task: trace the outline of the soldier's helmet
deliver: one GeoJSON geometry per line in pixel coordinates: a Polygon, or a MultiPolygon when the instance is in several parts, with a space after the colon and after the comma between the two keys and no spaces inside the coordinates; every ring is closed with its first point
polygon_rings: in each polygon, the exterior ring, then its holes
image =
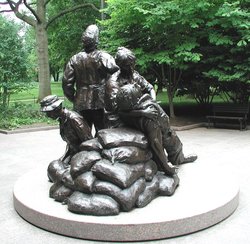
{"type": "Polygon", "coordinates": [[[54,95],[51,95],[47,96],[40,101],[41,111],[44,112],[52,111],[59,107],[62,103],[62,100],[57,97],[59,96],[54,95]]]}

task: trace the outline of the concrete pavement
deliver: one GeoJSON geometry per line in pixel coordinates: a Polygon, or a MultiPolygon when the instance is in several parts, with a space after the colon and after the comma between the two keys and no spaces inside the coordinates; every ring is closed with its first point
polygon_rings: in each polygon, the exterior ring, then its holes
{"type": "MultiPolygon", "coordinates": [[[[184,152],[188,153],[193,152],[197,153],[199,157],[197,163],[202,163],[204,157],[211,159],[210,163],[214,170],[219,167],[223,167],[226,173],[233,173],[232,181],[239,182],[240,188],[240,204],[234,214],[222,222],[205,230],[188,235],[180,237],[156,241],[150,241],[146,243],[167,243],[171,244],[175,243],[186,244],[195,243],[200,244],[213,243],[242,244],[249,243],[250,237],[249,229],[250,225],[250,161],[249,157],[250,147],[250,130],[244,131],[224,129],[215,129],[197,128],[192,130],[180,131],[177,132],[184,145],[184,152]]],[[[0,199],[1,212],[0,217],[0,243],[7,244],[21,243],[28,244],[40,244],[44,243],[57,244],[99,243],[96,241],[81,240],[63,236],[48,232],[30,224],[21,218],[16,212],[13,206],[12,192],[16,180],[25,173],[39,166],[47,165],[54,159],[59,158],[63,153],[65,148],[65,144],[61,139],[57,128],[55,130],[32,132],[8,135],[0,134],[0,158],[1,166],[0,176],[1,180],[0,189],[1,194],[0,199]]],[[[185,207],[185,202],[182,206],[185,207]]]]}

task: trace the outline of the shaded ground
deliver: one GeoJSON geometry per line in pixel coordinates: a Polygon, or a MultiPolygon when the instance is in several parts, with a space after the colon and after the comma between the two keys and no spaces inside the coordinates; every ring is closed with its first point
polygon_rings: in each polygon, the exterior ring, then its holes
{"type": "Polygon", "coordinates": [[[170,121],[171,126],[178,126],[176,127],[188,125],[195,124],[203,122],[206,122],[206,120],[205,116],[178,116],[174,118],[169,119],[171,120],[170,121]]]}
{"type": "MultiPolygon", "coordinates": [[[[182,126],[199,123],[204,122],[206,122],[206,116],[209,112],[208,110],[201,107],[197,104],[187,104],[185,105],[176,105],[174,108],[176,117],[174,118],[170,118],[170,122],[171,126],[182,126]]],[[[163,108],[168,115],[170,114],[168,106],[164,106],[163,108]]]]}

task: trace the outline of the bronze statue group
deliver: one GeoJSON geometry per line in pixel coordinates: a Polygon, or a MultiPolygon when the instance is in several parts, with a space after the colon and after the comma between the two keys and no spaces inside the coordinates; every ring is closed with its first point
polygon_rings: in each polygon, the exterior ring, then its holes
{"type": "Polygon", "coordinates": [[[48,178],[54,183],[50,190],[50,197],[67,204],[70,211],[84,214],[99,215],[112,215],[117,214],[121,211],[129,211],[136,207],[142,207],[146,205],[158,195],[172,195],[179,183],[179,179],[177,175],[178,166],[184,163],[192,162],[197,159],[197,155],[184,156],[181,141],[175,132],[171,129],[168,116],[156,101],[156,96],[153,86],[135,70],[136,57],[132,51],[124,47],[119,47],[114,58],[106,52],[97,49],[99,32],[97,25],[89,25],[83,34],[82,39],[84,50],[73,56],[69,61],[65,69],[62,84],[65,97],[73,103],[73,111],[68,110],[62,106],[62,101],[55,95],[46,96],[40,103],[42,111],[49,117],[59,121],[61,138],[67,143],[66,151],[61,158],[50,163],[48,170],[48,178]],[[92,136],[92,125],[97,133],[92,136]]]}

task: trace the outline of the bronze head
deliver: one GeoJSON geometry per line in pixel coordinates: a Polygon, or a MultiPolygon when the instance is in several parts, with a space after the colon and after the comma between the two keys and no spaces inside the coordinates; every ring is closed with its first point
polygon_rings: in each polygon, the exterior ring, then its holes
{"type": "Polygon", "coordinates": [[[82,36],[82,40],[85,50],[87,50],[96,48],[99,42],[99,30],[97,26],[95,25],[89,25],[83,33],[82,36]]]}
{"type": "Polygon", "coordinates": [[[128,72],[132,73],[134,70],[136,58],[133,52],[130,50],[124,47],[119,47],[115,56],[115,59],[116,63],[120,68],[122,72],[128,72]]]}
{"type": "Polygon", "coordinates": [[[48,96],[47,96],[40,101],[41,109],[42,112],[46,112],[46,115],[51,118],[54,119],[58,119],[60,116],[62,108],[62,100],[60,99],[55,95],[50,95],[48,96]]]}
{"type": "Polygon", "coordinates": [[[123,86],[122,86],[117,93],[116,100],[118,109],[121,110],[125,111],[128,110],[132,110],[136,108],[137,107],[137,103],[140,98],[142,95],[142,93],[140,87],[136,84],[128,84],[123,86]]]}

